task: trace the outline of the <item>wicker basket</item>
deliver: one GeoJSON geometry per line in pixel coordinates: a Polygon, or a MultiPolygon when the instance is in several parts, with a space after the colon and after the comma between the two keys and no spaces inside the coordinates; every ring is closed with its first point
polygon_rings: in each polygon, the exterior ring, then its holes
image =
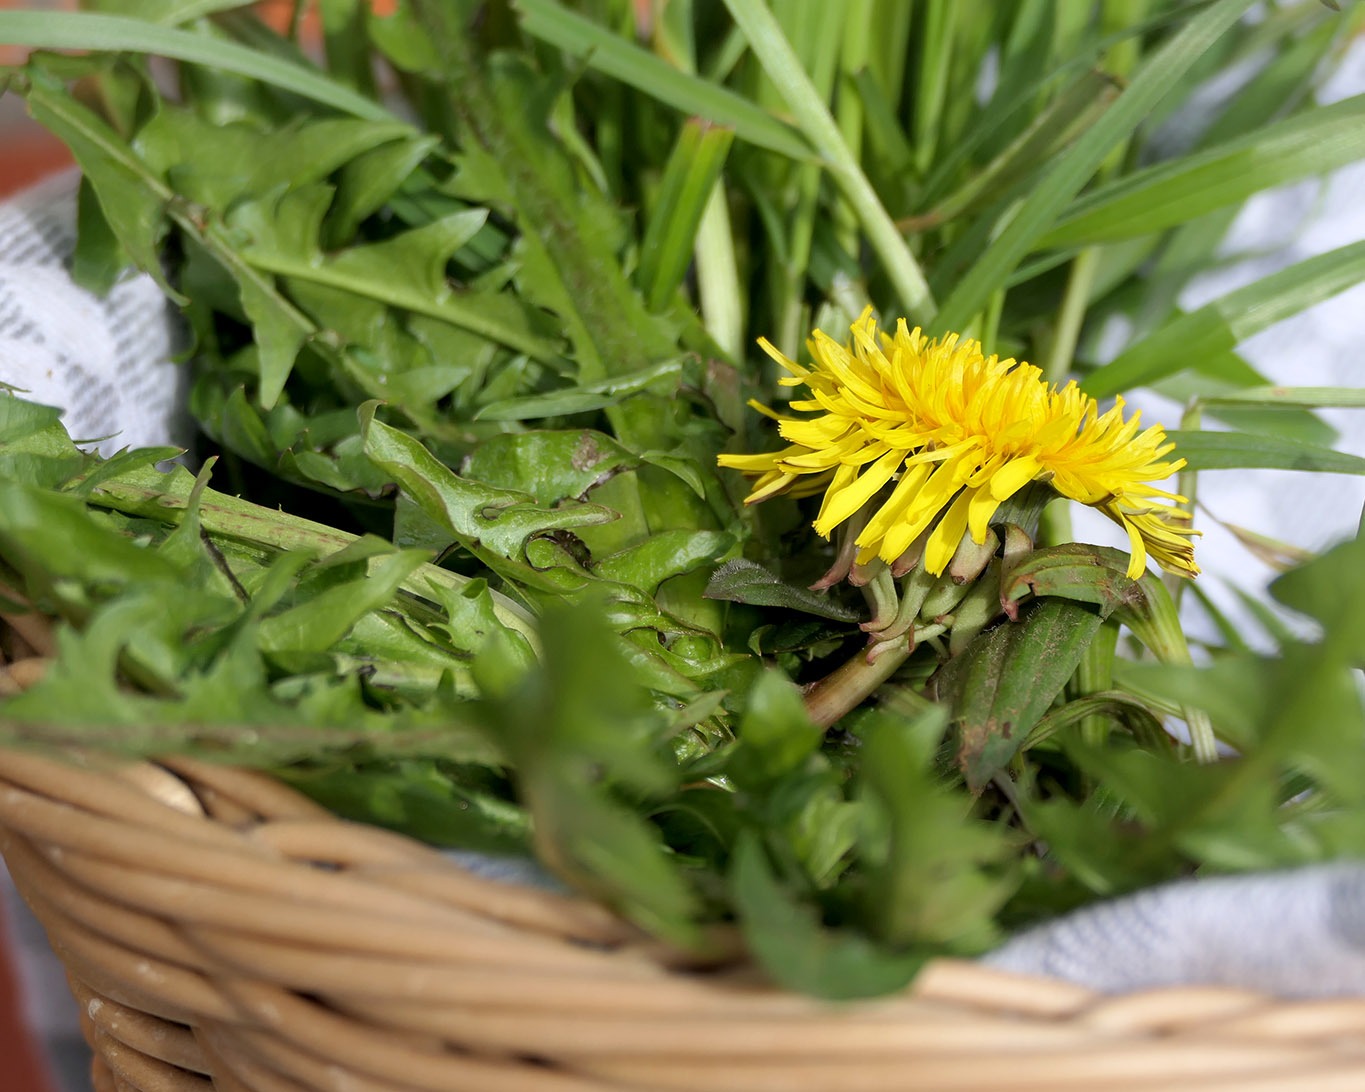
{"type": "MultiPolygon", "coordinates": [[[[395,834],[339,820],[296,792],[258,773],[182,759],[129,766],[87,756],[50,757],[0,749],[0,852],[67,970],[95,1056],[94,1087],[121,1092],[578,1092],[628,1089],[781,1092],[913,1089],[1127,1089],[1365,1090],[1365,1000],[1289,1003],[1234,989],[1190,988],[1106,998],[1074,985],[1011,975],[961,961],[933,963],[905,996],[836,1006],[776,991],[744,964],[695,968],[590,902],[472,876],[435,851],[395,834]]],[[[0,694],[22,688],[41,675],[55,646],[47,621],[30,613],[0,616],[0,694]]]]}
{"type": "Polygon", "coordinates": [[[186,761],[126,767],[79,766],[21,753],[0,751],[0,851],[66,967],[96,1056],[96,1089],[227,1092],[680,1089],[734,1092],[901,1089],[1365,1089],[1365,1000],[1283,1003],[1241,991],[1190,988],[1108,999],[1060,982],[1020,978],[961,962],[933,964],[905,997],[836,1007],[774,991],[743,969],[689,970],[591,903],[475,877],[409,839],[336,819],[292,791],[256,773],[186,761]]]}

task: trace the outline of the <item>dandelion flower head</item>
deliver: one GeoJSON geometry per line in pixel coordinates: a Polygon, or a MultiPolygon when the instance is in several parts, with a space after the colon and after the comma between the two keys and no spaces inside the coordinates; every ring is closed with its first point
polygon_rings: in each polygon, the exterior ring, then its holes
{"type": "Polygon", "coordinates": [[[1140,431],[1140,413],[1124,420],[1122,398],[1106,413],[1072,381],[1060,389],[1048,384],[1035,366],[983,354],[979,342],[953,334],[932,340],[900,319],[893,334],[880,330],[870,308],[852,325],[850,342],[842,345],[818,329],[807,343],[814,365],[807,370],[761,339],[760,346],[790,373],[781,384],[806,387],[809,396],[789,403],[802,417],[782,416],[754,403],[756,408],[777,420],[787,448],[764,455],[721,455],[720,464],[757,477],[747,502],[755,503],[788,491],[797,496],[824,493],[813,528],[825,537],[854,517],[859,564],[879,557],[891,565],[915,545],[929,573],[942,574],[966,532],[980,545],[999,507],[1031,482],[1045,482],[1059,495],[1093,507],[1124,528],[1130,541],[1129,577],[1141,576],[1149,556],[1169,572],[1191,577],[1198,573],[1182,497],[1151,485],[1182,469],[1184,459],[1167,460],[1174,447],[1159,424],[1140,431]]]}

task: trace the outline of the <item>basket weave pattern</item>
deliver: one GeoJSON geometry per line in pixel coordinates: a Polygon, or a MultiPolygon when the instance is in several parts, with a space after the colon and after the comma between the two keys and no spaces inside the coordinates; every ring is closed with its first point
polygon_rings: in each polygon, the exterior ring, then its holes
{"type": "Polygon", "coordinates": [[[1243,991],[1192,988],[1105,999],[1073,985],[1008,975],[965,963],[934,963],[904,997],[836,1007],[774,991],[743,967],[691,969],[591,903],[472,876],[433,851],[400,836],[336,819],[291,790],[257,773],[178,759],[159,765],[77,765],[18,752],[0,752],[0,850],[66,966],[96,1056],[96,1088],[138,1092],[341,1092],[495,1090],[707,1089],[716,1092],[813,1090],[1094,1088],[1365,1089],[1365,1001],[1279,1002],[1243,991]]]}

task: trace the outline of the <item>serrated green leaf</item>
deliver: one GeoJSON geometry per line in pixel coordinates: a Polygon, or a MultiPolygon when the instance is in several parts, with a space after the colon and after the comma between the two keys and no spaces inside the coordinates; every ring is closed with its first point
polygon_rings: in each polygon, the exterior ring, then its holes
{"type": "Polygon", "coordinates": [[[319,232],[325,201],[322,191],[304,189],[238,207],[230,223],[248,236],[241,252],[257,271],[351,294],[362,301],[381,304],[447,322],[540,360],[553,359],[557,349],[529,308],[506,294],[460,293],[451,288],[445,269],[451,254],[470,240],[486,222],[486,209],[467,209],[380,242],[351,247],[325,259],[319,249],[319,232]]]}
{"type": "Polygon", "coordinates": [[[819,750],[825,732],[813,723],[805,711],[799,689],[779,672],[769,669],[760,675],[748,694],[746,707],[737,732],[738,741],[725,762],[726,776],[742,789],[756,791],[775,785],[780,779],[793,772],[819,750]]]}
{"type": "Polygon", "coordinates": [[[214,125],[190,110],[166,104],[139,130],[133,146],[149,168],[165,179],[183,197],[224,213],[243,198],[258,198],[282,188],[307,186],[322,181],[343,165],[376,147],[408,137],[412,129],[401,122],[338,118],[322,118],[262,131],[257,125],[245,123],[214,125]]]}
{"type": "Polygon", "coordinates": [[[823,927],[814,908],[800,904],[782,885],[766,860],[759,837],[746,831],[736,840],[729,872],[731,893],[747,944],[764,971],[780,986],[837,1001],[887,993],[908,983],[926,960],[924,954],[891,952],[853,931],[836,932],[823,927]]]}
{"type": "Polygon", "coordinates": [[[361,222],[381,209],[399,188],[440,144],[439,138],[432,136],[419,137],[413,136],[378,146],[346,163],[339,173],[336,199],[330,212],[328,227],[328,242],[334,247],[352,240],[361,222]]]}
{"type": "Polygon", "coordinates": [[[544,532],[600,524],[616,518],[615,512],[599,506],[579,503],[551,509],[538,505],[529,493],[495,487],[459,477],[438,461],[419,441],[374,419],[375,404],[369,403],[361,408],[361,426],[366,455],[383,468],[424,511],[450,529],[458,541],[484,555],[491,553],[510,560],[521,561],[528,537],[544,532]]]}
{"type": "Polygon", "coordinates": [[[117,533],[95,525],[86,515],[84,505],[77,499],[11,481],[0,481],[0,540],[10,564],[26,574],[46,581],[62,577],[121,585],[130,581],[163,588],[172,587],[180,581],[177,568],[153,552],[140,548],[117,533]]]}
{"type": "Polygon", "coordinates": [[[872,860],[864,911],[879,938],[894,945],[935,944],[957,952],[975,952],[988,946],[997,938],[989,914],[1009,893],[1012,883],[982,867],[1003,857],[1004,843],[988,826],[969,822],[970,797],[947,790],[939,780],[934,760],[948,720],[946,708],[931,705],[914,717],[882,711],[864,718],[856,729],[863,742],[861,782],[866,798],[875,803],[887,830],[884,859],[872,860]]]}
{"type": "Polygon", "coordinates": [[[594,571],[607,579],[631,585],[651,594],[664,581],[716,561],[733,547],[736,541],[735,537],[725,532],[672,530],[659,532],[638,544],[598,560],[593,565],[594,571]]]}
{"type": "Polygon", "coordinates": [[[569,387],[544,393],[496,401],[481,406],[475,415],[476,420],[493,421],[528,420],[567,415],[614,407],[630,396],[646,391],[654,385],[668,383],[681,373],[682,361],[674,359],[662,361],[627,376],[569,387]]]}
{"type": "Polygon", "coordinates": [[[429,556],[425,551],[409,550],[390,554],[379,559],[362,578],[332,587],[303,602],[262,620],[260,624],[260,646],[267,652],[322,652],[332,647],[366,614],[387,605],[398,588],[429,556]]]}
{"type": "MultiPolygon", "coordinates": [[[[30,68],[30,82],[24,98],[33,117],[67,144],[98,200],[105,221],[136,268],[151,275],[169,298],[183,304],[184,298],[167,282],[162,268],[158,245],[166,229],[166,207],[172,196],[171,191],[156,184],[123,139],[110,126],[39,69],[30,68]]],[[[20,13],[0,12],[0,20],[20,13]]]]}
{"type": "Polygon", "coordinates": [[[577,883],[647,928],[688,946],[698,945],[697,900],[670,857],[661,852],[657,830],[621,802],[619,789],[654,795],[676,785],[678,771],[659,752],[644,744],[658,729],[656,714],[630,663],[623,658],[624,646],[596,611],[561,607],[542,616],[543,669],[525,673],[487,706],[499,739],[515,764],[519,795],[531,813],[538,856],[554,872],[577,883]]]}
{"type": "Polygon", "coordinates": [[[560,431],[543,430],[495,436],[482,443],[465,461],[462,468],[468,476],[491,485],[529,490],[540,504],[552,505],[569,498],[583,499],[590,488],[604,481],[608,476],[636,465],[635,457],[607,434],[585,429],[560,431]]]}

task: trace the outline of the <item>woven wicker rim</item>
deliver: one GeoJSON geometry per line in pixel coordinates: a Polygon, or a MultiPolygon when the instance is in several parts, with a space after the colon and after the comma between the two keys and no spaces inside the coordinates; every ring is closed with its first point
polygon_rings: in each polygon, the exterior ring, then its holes
{"type": "Polygon", "coordinates": [[[749,968],[691,969],[592,903],[479,878],[410,839],[334,818],[291,790],[257,773],[185,760],[123,767],[87,758],[71,761],[0,751],[0,850],[67,968],[99,1061],[99,1087],[151,1092],[215,1088],[240,1092],[502,1089],[541,1092],[596,1089],[812,1090],[1098,1088],[1360,1089],[1365,1086],[1365,1001],[1282,1002],[1239,990],[1190,988],[1107,998],[1068,983],[1019,977],[959,961],[934,963],[904,996],[838,1007],[771,990],[749,968]]]}
{"type": "MultiPolygon", "coordinates": [[[[0,853],[61,958],[96,1057],[93,1076],[97,1092],[570,1092],[623,1089],[791,1092],[935,1089],[1358,1090],[1365,1087],[1365,999],[1289,1003],[1240,990],[1188,987],[1106,998],[1073,984],[1018,976],[963,962],[936,961],[899,997],[835,1006],[774,990],[743,962],[699,968],[588,901],[476,877],[411,839],[342,820],[263,774],[183,758],[132,765],[86,754],[49,755],[0,750],[0,853]]],[[[41,677],[56,649],[50,622],[37,614],[0,613],[0,694],[16,692],[41,677]]]]}

